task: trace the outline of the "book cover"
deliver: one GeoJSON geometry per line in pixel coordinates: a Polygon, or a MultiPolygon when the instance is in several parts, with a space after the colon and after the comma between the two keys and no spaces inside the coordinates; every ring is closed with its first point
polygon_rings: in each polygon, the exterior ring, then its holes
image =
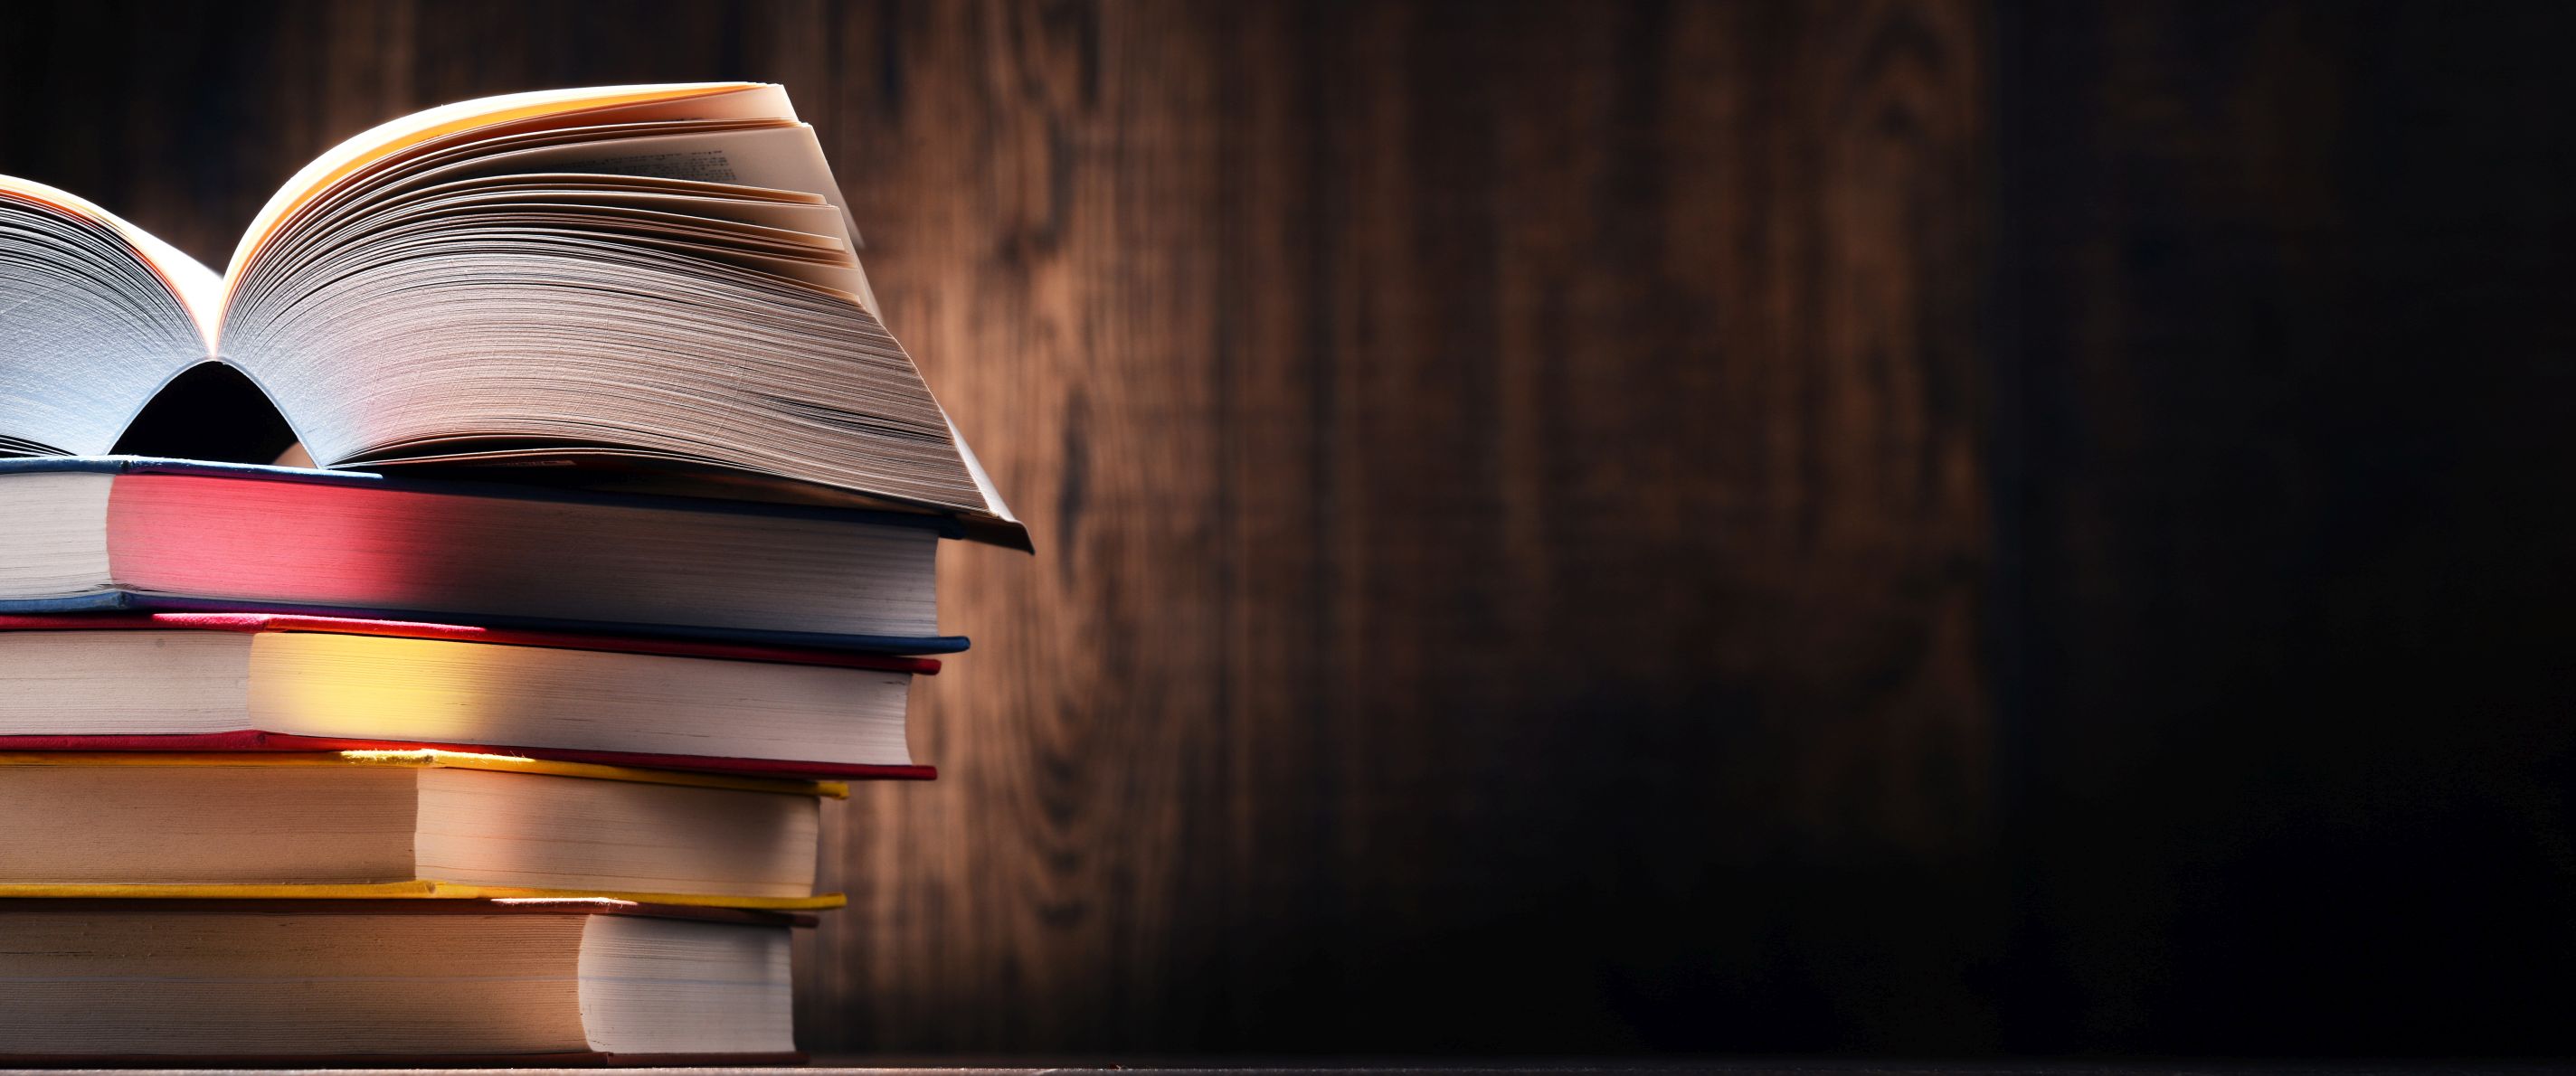
{"type": "MultiPolygon", "coordinates": [[[[230,610],[215,612],[116,613],[0,615],[0,631],[190,630],[234,633],[303,632],[823,666],[935,676],[941,666],[937,659],[723,641],[635,637],[424,622],[230,610]]],[[[0,751],[143,752],[308,752],[381,751],[425,748],[622,767],[682,769],[756,777],[906,780],[935,780],[937,768],[925,765],[879,765],[535,747],[525,745],[311,736],[255,729],[217,732],[125,735],[0,734],[0,751]]]]}
{"type": "MultiPolygon", "coordinates": [[[[931,531],[946,539],[964,536],[960,524],[947,517],[921,513],[571,489],[508,483],[386,477],[377,473],[130,456],[0,458],[0,476],[48,474],[166,475],[545,503],[639,507],[659,510],[838,521],[931,531]]],[[[738,627],[597,621],[487,613],[468,614],[417,609],[313,605],[239,597],[208,598],[123,589],[107,589],[49,597],[0,599],[0,614],[25,615],[101,612],[260,612],[284,615],[413,622],[464,621],[491,628],[545,633],[736,643],[749,646],[914,655],[957,653],[969,648],[963,636],[834,633],[738,627]]]]}
{"type": "MultiPolygon", "coordinates": [[[[330,898],[203,900],[152,898],[121,899],[0,897],[0,915],[65,916],[111,930],[122,916],[163,913],[257,916],[316,915],[387,917],[448,916],[614,916],[774,928],[811,929],[817,922],[813,915],[788,912],[662,904],[605,898],[494,898],[417,901],[330,898]]],[[[808,1058],[802,1052],[665,1054],[614,1053],[601,1051],[495,1054],[399,1053],[391,1054],[136,1054],[12,1053],[0,1044],[0,1067],[115,1069],[228,1068],[456,1068],[779,1066],[804,1064],[808,1058]]]]}
{"type": "MultiPolygon", "coordinates": [[[[254,755],[236,753],[0,752],[0,767],[114,767],[139,769],[217,767],[305,767],[442,768],[846,799],[847,786],[837,782],[787,780],[621,767],[520,757],[432,750],[283,753],[254,755]]],[[[846,896],[836,893],[791,897],[665,892],[646,893],[475,885],[432,879],[407,879],[358,884],[217,884],[0,882],[0,898],[90,899],[325,900],[605,900],[637,905],[775,910],[818,910],[843,906],[846,896]]]]}

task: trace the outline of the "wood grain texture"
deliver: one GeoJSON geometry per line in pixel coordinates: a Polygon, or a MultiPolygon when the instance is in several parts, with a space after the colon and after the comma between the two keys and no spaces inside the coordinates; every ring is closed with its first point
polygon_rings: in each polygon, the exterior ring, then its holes
{"type": "Polygon", "coordinates": [[[950,561],[951,614],[980,644],[931,694],[924,745],[950,776],[935,790],[867,795],[851,814],[852,883],[869,889],[841,920],[850,1040],[905,1046],[1400,1048],[1448,1040],[1496,1050],[1773,1040],[1759,1018],[1707,1023],[1712,962],[1749,968],[1729,1001],[1895,980],[1867,1013],[1795,1012],[1804,1032],[1879,1023],[1971,1043],[1984,1018],[1945,979],[1984,855],[1984,732],[1972,655],[1978,534],[1972,304],[1975,221],[1926,208],[1971,197],[1977,174],[1972,25],[1895,8],[1795,17],[1751,11],[1113,6],[1042,9],[938,6],[845,24],[842,53],[902,56],[903,73],[836,81],[834,114],[874,117],[904,150],[849,178],[891,313],[1049,547],[1034,563],[974,549],[950,561]],[[1818,138],[1783,147],[1749,108],[1814,87],[1818,138]],[[1726,951],[1780,933],[1817,938],[1849,957],[1726,951]],[[1894,888],[1815,907],[1857,864],[1894,888]],[[1864,681],[1806,655],[1856,646],[1880,674],[1864,681]],[[1714,65],[1751,63],[1731,102],[1699,85],[1714,65]],[[1857,599],[1803,621],[1801,589],[1822,584],[1857,599]],[[1894,45],[1844,42],[1845,19],[1884,22],[1894,45]],[[1757,872],[1778,889],[1729,892],[1757,872]]]}
{"type": "Polygon", "coordinates": [[[2012,857],[2020,866],[2008,1041],[2029,1049],[2394,1054],[2568,1052],[2576,986],[2550,969],[2576,959],[2576,726],[2569,723],[2563,616],[2576,591],[2567,550],[2576,526],[2576,398],[2567,381],[2576,320],[2564,298],[2576,271],[2576,124],[2563,106],[2576,81],[2560,50],[2576,19],[2553,5],[2449,12],[2341,4],[2029,6],[2002,19],[2006,268],[1998,286],[2014,307],[2001,370],[2001,530],[2016,541],[1992,623],[2002,628],[2012,857]]]}
{"type": "Polygon", "coordinates": [[[833,824],[830,874],[854,899],[801,952],[803,1035],[813,1050],[1553,1049],[1990,1043],[1995,1017],[1956,971],[1998,932],[1986,687],[1976,660],[1985,536],[1978,273],[1986,154],[1980,17],[1969,3],[1710,4],[466,3],[44,6],[6,43],[0,169],[79,190],[212,261],[280,179],[333,141],[384,118],[450,99],[539,86],[728,77],[781,80],[819,129],[863,230],[886,313],[1042,543],[1038,558],[960,548],[943,562],[946,624],[978,640],[922,697],[916,746],[941,783],[865,789],[833,824]]]}
{"type": "Polygon", "coordinates": [[[0,39],[0,169],[80,191],[213,261],[279,181],[329,144],[389,116],[472,95],[561,85],[735,77],[786,82],[833,157],[889,317],[1041,542],[1037,558],[962,547],[943,560],[946,625],[978,641],[920,699],[915,746],[943,781],[866,789],[830,821],[828,873],[854,900],[800,946],[800,1031],[811,1050],[920,1052],[2069,1051],[2565,1051],[2576,866],[2561,616],[2571,597],[2570,222],[2567,14],[2294,4],[1879,2],[1355,2],[306,2],[26,4],[0,39]]]}

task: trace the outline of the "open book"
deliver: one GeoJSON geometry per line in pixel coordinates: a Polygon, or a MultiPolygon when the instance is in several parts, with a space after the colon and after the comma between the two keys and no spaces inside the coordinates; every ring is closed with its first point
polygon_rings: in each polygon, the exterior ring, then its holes
{"type": "Polygon", "coordinates": [[[856,254],[857,238],[818,143],[777,85],[720,83],[543,91],[463,102],[397,120],[351,138],[299,172],[257,214],[221,275],[85,200],[40,184],[0,176],[0,455],[97,455],[136,449],[137,417],[170,409],[164,394],[246,376],[287,420],[278,443],[214,451],[157,441],[140,451],[266,463],[293,441],[320,467],[376,470],[523,467],[522,477],[609,488],[910,509],[955,517],[971,536],[1025,548],[1027,539],[901,346],[884,329],[856,254]]]}

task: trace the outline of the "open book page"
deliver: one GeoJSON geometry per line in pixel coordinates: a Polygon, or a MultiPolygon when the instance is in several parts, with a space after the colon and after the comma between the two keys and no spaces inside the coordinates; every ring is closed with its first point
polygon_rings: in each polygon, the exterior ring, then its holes
{"type": "Polygon", "coordinates": [[[798,121],[780,86],[652,88],[641,95],[493,99],[396,126],[334,151],[248,240],[229,281],[222,345],[293,416],[307,449],[327,466],[614,454],[636,461],[723,466],[945,512],[990,512],[955,443],[953,429],[901,346],[879,325],[838,186],[811,127],[798,121]]]}
{"type": "MultiPolygon", "coordinates": [[[[500,175],[504,172],[588,172],[736,185],[836,199],[841,190],[811,126],[783,124],[757,129],[585,139],[529,149],[514,149],[431,172],[421,178],[441,178],[445,175],[500,175]]],[[[875,291],[868,287],[868,273],[852,260],[820,283],[856,297],[868,314],[878,314],[875,291]]],[[[808,227],[840,240],[847,250],[858,250],[858,234],[847,212],[834,206],[827,219],[814,219],[808,227]]]]}
{"type": "Polygon", "coordinates": [[[38,182],[0,175],[0,192],[43,204],[110,230],[128,243],[187,309],[211,353],[222,301],[222,278],[215,272],[174,247],[85,199],[38,182]]]}
{"type": "Polygon", "coordinates": [[[1027,532],[1007,505],[998,489],[952,418],[947,416],[943,406],[942,417],[946,421],[955,445],[972,480],[984,499],[991,515],[1005,525],[995,529],[994,533],[978,536],[995,543],[1029,552],[1035,552],[1027,532]]]}
{"type": "Polygon", "coordinates": [[[460,102],[393,120],[348,139],[295,174],[256,215],[227,268],[226,279],[237,279],[260,245],[282,221],[338,183],[378,163],[438,139],[488,127],[589,111],[649,106],[733,96],[737,101],[708,110],[717,114],[739,111],[744,116],[794,115],[778,87],[749,83],[640,85],[528,92],[460,102]]]}
{"type": "Polygon", "coordinates": [[[161,386],[208,357],[214,286],[205,267],[92,203],[40,183],[0,177],[0,456],[108,453],[161,386]]]}
{"type": "Polygon", "coordinates": [[[115,225],[134,243],[137,250],[164,280],[187,308],[207,344],[208,354],[213,353],[219,329],[223,298],[223,281],[220,274],[151,234],[116,221],[115,225]]]}
{"type": "MultiPolygon", "coordinates": [[[[590,172],[724,184],[811,194],[838,201],[838,184],[810,126],[794,124],[762,129],[622,138],[579,142],[500,154],[459,166],[477,174],[529,172],[590,172]]],[[[862,270],[854,260],[824,283],[838,290],[856,295],[861,305],[874,316],[881,310],[862,270]]],[[[855,252],[858,238],[844,211],[833,210],[827,232],[855,252]]]]}
{"type": "Polygon", "coordinates": [[[857,236],[818,140],[774,84],[710,83],[555,91],[467,101],[388,123],[343,143],[295,175],[259,213],[222,277],[86,201],[31,183],[0,203],[0,245],[28,248],[27,266],[75,260],[103,287],[62,289],[47,272],[21,273],[17,340],[0,334],[0,452],[104,453],[183,372],[215,354],[286,417],[313,461],[327,468],[561,464],[626,482],[651,472],[691,485],[712,474],[735,476],[746,499],[844,499],[960,517],[1010,545],[1026,539],[902,347],[884,327],[856,256],[857,236]]]}

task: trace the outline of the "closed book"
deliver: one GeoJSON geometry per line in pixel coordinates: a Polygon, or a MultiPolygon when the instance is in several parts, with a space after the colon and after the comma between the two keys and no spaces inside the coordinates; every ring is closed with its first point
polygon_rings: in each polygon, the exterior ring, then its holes
{"type": "Polygon", "coordinates": [[[784,909],[834,908],[843,898],[815,892],[821,798],[845,795],[839,784],[755,779],[434,751],[291,754],[0,753],[0,897],[368,898],[609,897],[662,904],[784,909]]]}
{"type": "Polygon", "coordinates": [[[789,933],[812,920],[773,913],[661,906],[611,900],[319,901],[63,900],[0,899],[0,1065],[63,1067],[198,1067],[767,1065],[802,1063],[792,1036],[789,933]]]}
{"type": "Polygon", "coordinates": [[[936,660],[741,644],[252,613],[0,615],[0,715],[0,750],[319,750],[443,747],[571,761],[761,775],[848,778],[929,778],[935,771],[912,763],[904,733],[911,679],[938,671],[936,660]]]}
{"type": "Polygon", "coordinates": [[[130,610],[253,609],[400,620],[457,620],[484,625],[920,654],[963,650],[965,639],[938,635],[934,560],[941,537],[958,532],[939,516],[475,482],[393,479],[366,473],[124,456],[0,459],[0,595],[0,613],[130,610]]]}

